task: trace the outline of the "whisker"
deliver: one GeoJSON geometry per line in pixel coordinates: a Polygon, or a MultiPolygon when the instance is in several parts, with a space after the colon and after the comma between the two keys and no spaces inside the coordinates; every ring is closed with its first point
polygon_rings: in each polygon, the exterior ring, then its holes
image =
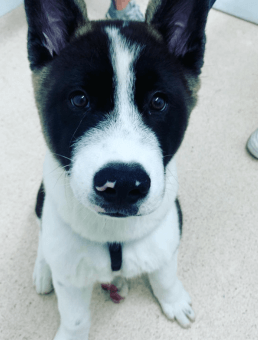
{"type": "Polygon", "coordinates": [[[71,161],[72,161],[72,159],[62,155],[61,154],[53,153],[55,155],[62,157],[71,161]]]}
{"type": "Polygon", "coordinates": [[[69,147],[71,147],[72,142],[73,138],[75,135],[81,124],[85,117],[85,115],[81,120],[78,126],[73,134],[69,144],[69,147]]]}
{"type": "Polygon", "coordinates": [[[168,178],[173,177],[176,182],[179,183],[178,180],[178,178],[172,173],[170,169],[166,169],[169,173],[169,175],[166,174],[166,178],[170,179],[168,178]]]}
{"type": "Polygon", "coordinates": [[[53,188],[54,189],[61,177],[64,173],[63,171],[58,178],[53,188]]]}
{"type": "Polygon", "coordinates": [[[47,176],[51,174],[58,169],[64,169],[66,171],[65,167],[69,167],[71,165],[66,165],[64,166],[58,165],[56,168],[49,173],[48,172],[47,176]]]}
{"type": "Polygon", "coordinates": [[[168,157],[172,157],[176,154],[170,154],[163,156],[163,158],[168,157]]]}

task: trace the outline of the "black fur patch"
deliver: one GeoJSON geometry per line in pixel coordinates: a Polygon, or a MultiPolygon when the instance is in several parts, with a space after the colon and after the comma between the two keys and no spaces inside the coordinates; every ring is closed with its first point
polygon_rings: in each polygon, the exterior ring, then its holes
{"type": "Polygon", "coordinates": [[[181,208],[178,198],[177,198],[175,202],[176,204],[178,214],[179,224],[180,236],[182,236],[183,221],[183,217],[181,208]]]}
{"type": "Polygon", "coordinates": [[[42,215],[42,213],[45,197],[45,193],[44,186],[43,182],[42,182],[38,191],[36,202],[35,211],[38,218],[40,219],[42,215]]]}
{"type": "Polygon", "coordinates": [[[81,136],[104,120],[111,114],[114,107],[114,95],[113,70],[111,62],[109,58],[109,41],[107,36],[102,30],[100,24],[100,29],[93,32],[88,33],[86,37],[81,38],[66,48],[60,56],[56,56],[48,67],[49,73],[41,84],[36,96],[40,110],[41,119],[44,123],[45,136],[49,147],[61,164],[69,170],[70,161],[72,154],[74,144],[81,136]],[[79,108],[73,107],[70,101],[71,94],[77,91],[81,91],[85,92],[89,100],[89,107],[85,108],[79,108]]]}
{"type": "Polygon", "coordinates": [[[176,58],[168,54],[167,50],[161,44],[153,42],[146,46],[140,56],[135,65],[136,76],[135,93],[135,101],[142,116],[144,123],[154,132],[158,139],[163,153],[163,161],[165,167],[176,152],[182,140],[188,121],[188,113],[186,103],[188,99],[187,88],[183,78],[182,78],[180,66],[176,58]],[[150,109],[150,104],[152,99],[155,94],[162,95],[168,104],[163,111],[154,111],[150,109]]]}

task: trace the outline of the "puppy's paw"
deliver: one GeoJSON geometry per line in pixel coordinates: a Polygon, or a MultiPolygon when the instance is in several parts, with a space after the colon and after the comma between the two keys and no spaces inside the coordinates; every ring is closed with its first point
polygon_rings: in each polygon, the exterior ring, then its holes
{"type": "Polygon", "coordinates": [[[187,328],[191,326],[191,321],[192,323],[195,319],[195,314],[191,306],[191,299],[189,295],[185,290],[181,282],[179,280],[176,288],[176,292],[173,293],[173,298],[168,298],[168,300],[166,301],[161,302],[161,306],[165,315],[166,315],[168,319],[175,320],[184,328],[187,328]]]}
{"type": "Polygon", "coordinates": [[[54,338],[54,340],[88,340],[88,335],[89,331],[87,329],[86,331],[80,330],[81,331],[73,330],[69,330],[61,326],[60,326],[54,338]]]}
{"type": "Polygon", "coordinates": [[[118,290],[120,296],[124,299],[128,294],[129,288],[128,289],[128,284],[125,278],[118,276],[112,282],[112,284],[116,286],[118,290]]]}
{"type": "Polygon", "coordinates": [[[44,259],[38,260],[37,258],[35,265],[33,275],[33,283],[35,287],[38,294],[47,294],[51,292],[53,290],[52,279],[51,271],[48,265],[45,261],[44,259]]]}

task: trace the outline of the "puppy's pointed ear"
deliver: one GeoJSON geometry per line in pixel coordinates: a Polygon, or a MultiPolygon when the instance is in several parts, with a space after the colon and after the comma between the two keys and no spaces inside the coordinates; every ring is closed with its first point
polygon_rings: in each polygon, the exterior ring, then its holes
{"type": "Polygon", "coordinates": [[[199,75],[203,63],[203,59],[205,43],[205,27],[209,10],[211,6],[215,1],[213,0],[150,0],[146,13],[146,23],[153,25],[160,32],[164,39],[170,52],[180,59],[184,66],[199,75]]]}
{"type": "Polygon", "coordinates": [[[31,69],[43,66],[62,50],[67,44],[77,28],[87,22],[87,12],[85,4],[83,0],[25,0],[25,9],[27,17],[28,27],[28,53],[31,69]]]}

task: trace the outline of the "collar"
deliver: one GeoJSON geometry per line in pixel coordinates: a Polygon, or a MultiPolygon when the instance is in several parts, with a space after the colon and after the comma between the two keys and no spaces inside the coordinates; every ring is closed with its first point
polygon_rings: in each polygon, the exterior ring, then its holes
{"type": "Polygon", "coordinates": [[[121,269],[122,263],[122,247],[121,243],[108,243],[110,256],[111,260],[111,267],[112,271],[118,271],[121,269]]]}

